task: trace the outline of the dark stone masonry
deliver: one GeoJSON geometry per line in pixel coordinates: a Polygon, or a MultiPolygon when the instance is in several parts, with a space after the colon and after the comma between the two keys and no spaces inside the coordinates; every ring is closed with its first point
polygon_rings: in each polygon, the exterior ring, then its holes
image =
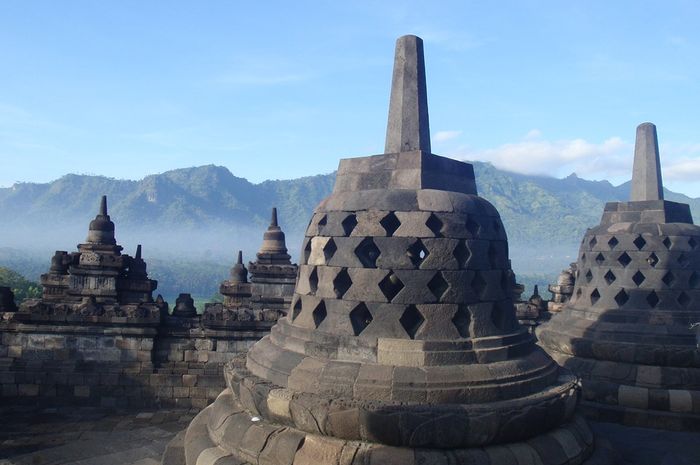
{"type": "MultiPolygon", "coordinates": [[[[262,250],[252,268],[262,271],[261,284],[253,284],[253,290],[232,305],[228,294],[224,305],[208,304],[203,317],[198,315],[189,294],[180,294],[171,313],[160,295],[152,299],[157,282],[148,278],[147,267],[139,244],[134,257],[121,253],[122,247],[115,241],[115,227],[107,212],[107,198],[102,197],[98,216],[90,223],[87,240],[78,246],[78,252],[57,251],[52,258],[49,272],[41,276],[43,295],[41,299],[27,300],[17,310],[8,288],[0,291],[0,352],[2,397],[6,401],[53,405],[65,403],[96,404],[106,407],[169,406],[203,408],[215,398],[223,387],[223,365],[267,333],[291,297],[296,266],[291,264],[284,245],[284,236],[276,222],[265,235],[262,250]]],[[[236,271],[239,280],[247,281],[247,271],[236,271]]],[[[222,284],[222,292],[229,288],[227,281],[222,284]]]]}
{"type": "Polygon", "coordinates": [[[140,244],[131,257],[118,245],[104,195],[85,241],[74,252],[56,251],[48,272],[42,275],[43,296],[16,305],[11,288],[0,287],[0,449],[0,460],[8,450],[22,463],[120,463],[178,465],[573,465],[698,463],[699,456],[700,398],[700,227],[693,224],[688,205],[664,200],[656,128],[651,122],[638,126],[630,202],[607,203],[600,224],[586,231],[577,260],[550,285],[551,301],[544,300],[537,287],[526,302],[511,266],[506,232],[497,209],[478,194],[472,165],[431,154],[423,40],[411,35],[397,39],[384,154],[340,160],[333,192],[315,208],[301,246],[300,265],[292,264],[275,207],[256,258],[245,265],[242,251],[219,289],[224,301],[207,303],[200,315],[190,294],[181,293],[171,306],[155,293],[158,283],[149,277],[140,244]]]}
{"type": "Polygon", "coordinates": [[[688,205],[664,200],[663,196],[656,129],[652,123],[644,123],[637,128],[631,201],[607,203],[599,225],[588,230],[581,242],[573,296],[549,323],[541,327],[538,333],[541,343],[555,359],[581,377],[583,384],[583,411],[595,419],[633,425],[680,430],[700,430],[700,354],[692,324],[700,320],[700,227],[693,224],[688,205]]]}
{"type": "Polygon", "coordinates": [[[472,165],[431,154],[422,40],[414,36],[402,36],[397,42],[385,155],[341,160],[333,193],[315,209],[303,242],[298,278],[288,315],[277,322],[270,333],[225,367],[226,389],[192,421],[181,444],[174,441],[164,464],[370,465],[474,463],[500,465],[520,463],[608,463],[604,453],[595,454],[595,439],[585,420],[575,413],[579,392],[576,377],[556,364],[535,342],[534,335],[518,324],[513,303],[514,280],[508,257],[508,242],[498,211],[477,193],[472,165]]]}

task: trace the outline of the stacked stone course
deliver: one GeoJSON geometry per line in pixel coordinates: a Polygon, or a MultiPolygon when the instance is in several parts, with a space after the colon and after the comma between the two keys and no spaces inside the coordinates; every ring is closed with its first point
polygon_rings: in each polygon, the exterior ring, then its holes
{"type": "Polygon", "coordinates": [[[560,367],[535,344],[534,337],[517,323],[512,298],[514,290],[505,231],[495,208],[477,194],[472,165],[431,154],[422,41],[414,36],[404,36],[397,41],[385,155],[341,160],[333,193],[316,208],[304,238],[298,280],[287,316],[280,319],[269,334],[224,368],[227,386],[214,403],[202,411],[188,427],[180,457],[172,449],[163,456],[165,465],[178,464],[353,465],[477,463],[499,465],[522,463],[575,464],[606,463],[603,456],[594,456],[593,436],[584,420],[574,415],[579,393],[575,377],[560,367]]]}
{"type": "Polygon", "coordinates": [[[606,205],[600,224],[586,232],[580,247],[573,297],[557,315],[538,332],[541,343],[557,360],[577,373],[583,380],[584,411],[594,418],[640,426],[685,430],[700,430],[700,354],[692,324],[700,320],[700,227],[693,224],[688,205],[663,200],[663,196],[656,129],[652,123],[643,123],[637,130],[631,200],[627,202],[613,202],[606,205]]]}
{"type": "MultiPolygon", "coordinates": [[[[189,294],[179,295],[171,315],[162,297],[151,298],[158,284],[149,278],[139,245],[134,257],[122,254],[114,236],[114,224],[107,213],[107,199],[103,196],[97,217],[91,222],[87,240],[73,253],[58,251],[52,259],[50,269],[41,279],[44,290],[43,298],[26,301],[17,310],[9,289],[2,291],[0,302],[0,393],[3,399],[53,405],[67,403],[96,404],[109,407],[175,406],[203,408],[215,398],[224,386],[223,365],[263,336],[282,312],[279,304],[292,299],[288,281],[290,273],[296,274],[296,267],[288,259],[276,264],[283,272],[267,271],[265,288],[259,288],[256,299],[241,299],[236,310],[226,306],[225,312],[244,312],[248,317],[226,318],[226,324],[198,315],[189,294]],[[275,289],[277,281],[284,284],[275,289]]],[[[284,244],[284,235],[277,224],[275,211],[274,235],[279,255],[284,244]]],[[[263,242],[263,250],[271,249],[268,231],[263,242]]]]}

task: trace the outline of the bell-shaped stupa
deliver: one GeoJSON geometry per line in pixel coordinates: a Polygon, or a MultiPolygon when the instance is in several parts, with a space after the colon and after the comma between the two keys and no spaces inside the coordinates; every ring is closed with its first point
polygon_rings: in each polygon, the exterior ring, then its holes
{"type": "Polygon", "coordinates": [[[643,426],[687,430],[700,428],[700,354],[691,324],[700,321],[700,227],[694,225],[688,205],[664,200],[656,128],[652,123],[643,123],[637,129],[630,202],[613,202],[606,205],[600,224],[586,232],[580,247],[573,297],[560,312],[538,331],[541,343],[553,357],[582,378],[584,411],[597,419],[643,426]]]}
{"type": "Polygon", "coordinates": [[[183,442],[187,464],[217,463],[227,457],[230,463],[317,465],[362,464],[447,464],[582,463],[593,451],[593,438],[583,419],[574,416],[578,393],[576,378],[558,366],[534,341],[534,337],[516,323],[506,234],[497,210],[477,194],[472,165],[431,154],[422,40],[414,36],[403,36],[397,42],[385,155],[341,160],[333,193],[315,209],[304,239],[296,288],[288,315],[280,320],[270,333],[225,370],[227,389],[192,421],[183,442]]]}

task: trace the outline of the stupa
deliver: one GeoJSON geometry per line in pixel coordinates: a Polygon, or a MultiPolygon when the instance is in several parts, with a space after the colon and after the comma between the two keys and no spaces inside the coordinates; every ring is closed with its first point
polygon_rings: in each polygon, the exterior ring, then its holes
{"type": "Polygon", "coordinates": [[[431,154],[422,40],[415,36],[404,36],[397,40],[385,154],[341,160],[333,193],[314,210],[303,244],[298,280],[288,315],[280,319],[270,333],[224,370],[228,388],[191,422],[184,439],[184,453],[187,465],[217,464],[318,465],[355,464],[450,464],[583,463],[593,451],[593,438],[584,420],[574,414],[578,396],[576,377],[558,366],[534,341],[533,336],[517,324],[512,299],[512,272],[509,267],[507,238],[498,211],[477,193],[472,165],[431,154]]]}
{"type": "Polygon", "coordinates": [[[656,128],[652,123],[643,123],[637,129],[630,202],[613,202],[606,205],[599,225],[587,231],[580,246],[574,294],[566,306],[538,331],[541,343],[555,359],[583,378],[583,411],[597,419],[634,425],[684,430],[700,430],[700,353],[697,349],[695,333],[689,325],[700,320],[700,227],[694,225],[688,205],[664,200],[656,128]]]}
{"type": "Polygon", "coordinates": [[[41,276],[43,294],[41,299],[28,300],[22,306],[22,311],[52,317],[88,317],[101,318],[120,317],[161,320],[159,307],[153,302],[152,293],[157,287],[157,282],[148,278],[146,264],[142,257],[141,245],[137,246],[136,253],[133,257],[121,253],[123,247],[117,244],[115,237],[115,226],[107,212],[107,196],[102,196],[98,213],[89,225],[88,235],[85,242],[78,245],[78,252],[57,251],[52,258],[49,272],[41,276]]]}
{"type": "Polygon", "coordinates": [[[221,283],[220,292],[224,297],[223,302],[207,303],[203,316],[203,323],[208,326],[245,326],[245,322],[257,322],[258,326],[270,328],[280,317],[285,315],[291,303],[298,266],[292,263],[286,246],[285,235],[278,223],[277,209],[273,207],[270,224],[263,236],[263,242],[254,262],[249,262],[247,269],[243,263],[242,251],[238,251],[237,261],[231,269],[230,278],[221,283]],[[250,269],[250,281],[248,277],[250,269]]]}

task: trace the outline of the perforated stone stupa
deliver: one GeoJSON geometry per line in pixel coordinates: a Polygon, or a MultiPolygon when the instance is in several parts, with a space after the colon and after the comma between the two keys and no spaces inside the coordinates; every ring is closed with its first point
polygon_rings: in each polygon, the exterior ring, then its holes
{"type": "Polygon", "coordinates": [[[574,294],[570,302],[538,332],[542,344],[554,358],[583,378],[583,407],[593,418],[636,425],[687,430],[700,428],[700,354],[696,346],[696,337],[689,325],[700,320],[700,227],[693,224],[688,205],[664,200],[663,194],[656,129],[652,123],[643,123],[637,129],[631,197],[630,202],[615,202],[606,204],[600,224],[586,232],[580,248],[574,294]]]}
{"type": "Polygon", "coordinates": [[[187,465],[217,464],[320,465],[353,464],[512,464],[516,463],[579,464],[591,455],[594,441],[585,421],[574,415],[578,394],[576,379],[536,346],[532,335],[517,324],[512,299],[512,272],[509,267],[507,238],[499,214],[491,204],[477,195],[472,165],[431,154],[422,40],[406,35],[397,41],[385,155],[341,160],[333,193],[316,208],[304,238],[298,280],[288,316],[280,320],[271,333],[225,370],[227,389],[189,425],[183,446],[187,465]]]}

